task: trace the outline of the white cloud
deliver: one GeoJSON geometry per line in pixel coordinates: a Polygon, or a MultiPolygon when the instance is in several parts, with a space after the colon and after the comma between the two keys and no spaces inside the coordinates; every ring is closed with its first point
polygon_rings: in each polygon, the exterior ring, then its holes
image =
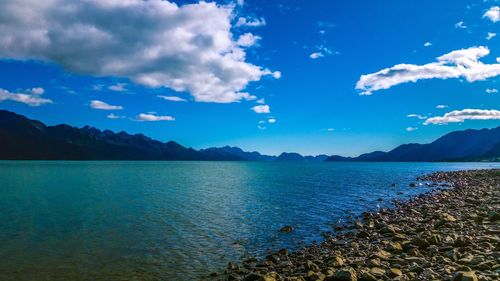
{"type": "Polygon", "coordinates": [[[242,35],[241,35],[237,41],[237,43],[239,46],[246,47],[250,47],[255,45],[261,38],[260,36],[256,36],[251,33],[246,33],[242,35]]]}
{"type": "Polygon", "coordinates": [[[242,6],[244,5],[244,0],[237,0],[237,5],[242,6]]]}
{"type": "Polygon", "coordinates": [[[428,42],[424,43],[425,48],[426,47],[428,47],[432,46],[432,43],[431,42],[428,42]]]}
{"type": "Polygon", "coordinates": [[[416,114],[408,114],[407,117],[410,118],[417,118],[422,120],[427,118],[428,117],[416,114]]]}
{"type": "Polygon", "coordinates": [[[280,79],[282,77],[282,73],[279,71],[275,71],[270,74],[276,79],[280,79]]]}
{"type": "Polygon", "coordinates": [[[498,93],[498,90],[495,88],[488,88],[490,89],[486,89],[486,93],[498,93]]]}
{"type": "MultiPolygon", "coordinates": [[[[233,37],[232,26],[235,5],[220,5],[201,1],[193,4],[178,5],[170,1],[153,0],[149,1],[135,0],[89,0],[83,1],[61,0],[40,1],[26,0],[4,0],[1,5],[0,14],[0,58],[20,60],[32,59],[57,63],[69,71],[87,75],[130,79],[132,82],[150,87],[165,87],[181,92],[188,92],[194,97],[195,101],[227,103],[243,100],[246,96],[243,91],[249,83],[260,80],[264,76],[279,76],[278,72],[273,72],[265,68],[247,62],[245,50],[239,46],[233,37]]],[[[256,26],[266,23],[262,19],[240,21],[239,25],[256,26]]]]}
{"type": "Polygon", "coordinates": [[[259,114],[270,113],[270,107],[267,105],[258,105],[253,107],[250,109],[259,114]]]}
{"type": "Polygon", "coordinates": [[[335,51],[335,52],[328,48],[323,45],[320,45],[315,47],[317,51],[313,53],[312,53],[308,56],[312,59],[316,59],[327,56],[335,54],[339,54],[339,52],[335,51]]]}
{"type": "Polygon", "coordinates": [[[174,117],[170,116],[165,116],[157,115],[149,113],[140,113],[136,118],[137,121],[147,121],[151,122],[160,121],[174,121],[175,119],[174,117]]]}
{"type": "Polygon", "coordinates": [[[332,132],[336,130],[333,128],[328,128],[327,131],[332,132]]]}
{"type": "Polygon", "coordinates": [[[36,88],[32,88],[26,91],[28,91],[28,92],[34,95],[40,95],[44,94],[45,90],[43,88],[39,87],[34,87],[36,88]]]}
{"type": "Polygon", "coordinates": [[[124,116],[122,116],[116,115],[112,113],[108,114],[106,117],[109,119],[122,119],[126,117],[124,116]]]}
{"type": "Polygon", "coordinates": [[[409,132],[417,130],[419,128],[413,127],[407,127],[406,130],[407,131],[409,132]]]}
{"type": "Polygon", "coordinates": [[[483,80],[500,75],[500,63],[492,64],[485,64],[478,60],[490,53],[489,48],[481,46],[453,51],[437,58],[437,62],[434,62],[422,65],[406,64],[399,64],[371,74],[362,75],[356,85],[356,89],[361,90],[361,95],[370,95],[374,91],[391,88],[396,85],[409,82],[414,82],[424,79],[433,79],[464,78],[470,82],[483,80]]]}
{"type": "Polygon", "coordinates": [[[435,124],[440,125],[444,124],[453,123],[463,122],[466,120],[500,120],[500,111],[496,110],[467,109],[458,110],[447,113],[442,116],[429,118],[423,123],[424,125],[435,124]]]}
{"type": "Polygon", "coordinates": [[[261,104],[265,104],[265,99],[263,98],[259,99],[256,101],[256,103],[261,104]]]}
{"type": "Polygon", "coordinates": [[[317,59],[325,56],[324,55],[324,54],[320,52],[315,52],[311,54],[308,56],[312,59],[317,59]]]}
{"type": "Polygon", "coordinates": [[[243,26],[250,27],[254,27],[265,26],[266,24],[266,22],[264,18],[259,18],[261,19],[255,18],[250,18],[240,17],[236,23],[237,28],[238,27],[243,26]]]}
{"type": "Polygon", "coordinates": [[[260,120],[259,119],[258,124],[264,124],[267,123],[263,120],[260,120]]]}
{"type": "Polygon", "coordinates": [[[169,96],[161,95],[156,96],[158,97],[168,101],[179,102],[186,102],[187,100],[180,97],[174,96],[169,96]]]}
{"type": "Polygon", "coordinates": [[[11,92],[4,89],[0,89],[0,102],[8,100],[19,102],[31,106],[40,106],[45,104],[49,104],[54,103],[49,99],[39,97],[45,92],[43,88],[36,87],[38,88],[34,88],[19,92],[11,92]]]}
{"type": "Polygon", "coordinates": [[[119,92],[123,92],[128,90],[125,88],[126,84],[124,83],[118,83],[113,85],[112,85],[108,87],[109,90],[119,92]]]}
{"type": "Polygon", "coordinates": [[[276,123],[277,120],[274,118],[269,118],[268,121],[270,123],[276,123]]]}
{"type": "Polygon", "coordinates": [[[448,105],[437,105],[436,108],[439,109],[448,108],[448,105]]]}
{"type": "Polygon", "coordinates": [[[455,25],[455,28],[460,29],[465,29],[468,27],[463,23],[465,22],[461,21],[459,23],[458,21],[455,25]]]}
{"type": "Polygon", "coordinates": [[[496,36],[496,33],[488,32],[486,38],[488,40],[489,40],[496,36]]]}
{"type": "Polygon", "coordinates": [[[260,130],[264,130],[267,128],[265,126],[259,125],[256,127],[260,130]]]}
{"type": "Polygon", "coordinates": [[[122,106],[114,105],[107,104],[107,103],[102,101],[96,100],[92,100],[90,103],[90,107],[94,109],[105,110],[122,110],[123,108],[122,106]]]}
{"type": "Polygon", "coordinates": [[[500,7],[496,6],[492,6],[483,16],[483,18],[486,17],[490,19],[491,21],[496,22],[500,21],[500,7]]]}

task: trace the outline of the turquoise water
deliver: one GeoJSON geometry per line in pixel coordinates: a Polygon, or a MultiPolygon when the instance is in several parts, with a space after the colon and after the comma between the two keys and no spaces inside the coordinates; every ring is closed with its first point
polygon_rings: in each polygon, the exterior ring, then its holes
{"type": "Polygon", "coordinates": [[[268,163],[246,162],[78,162],[0,161],[0,280],[187,280],[204,276],[214,270],[224,268],[228,261],[236,261],[247,255],[265,256],[268,249],[292,248],[321,239],[320,232],[331,230],[335,222],[348,220],[348,210],[354,215],[389,204],[391,199],[406,197],[430,190],[425,187],[411,188],[407,186],[419,175],[433,171],[500,167],[500,164],[484,163],[268,163]],[[284,225],[292,225],[296,231],[290,234],[279,233],[278,229],[284,225]]]}

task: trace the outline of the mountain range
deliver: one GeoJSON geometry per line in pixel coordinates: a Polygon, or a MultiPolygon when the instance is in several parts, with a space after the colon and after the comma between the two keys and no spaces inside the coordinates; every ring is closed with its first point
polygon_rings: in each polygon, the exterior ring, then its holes
{"type": "Polygon", "coordinates": [[[428,144],[418,144],[414,143],[401,145],[394,149],[387,152],[377,151],[360,155],[354,158],[335,155],[326,159],[326,161],[384,161],[407,162],[425,162],[448,161],[500,161],[500,127],[497,128],[476,130],[470,129],[462,131],[457,131],[449,133],[428,144]]]}
{"type": "Polygon", "coordinates": [[[448,134],[429,144],[404,144],[388,152],[377,151],[361,155],[357,157],[349,157],[320,155],[314,156],[303,156],[297,153],[283,153],[278,156],[264,155],[258,152],[247,152],[237,147],[229,146],[197,150],[185,147],[173,141],[161,142],[140,134],[132,135],[122,131],[117,133],[109,130],[101,130],[88,126],[78,128],[66,125],[47,126],[41,122],[6,110],[0,110],[0,159],[21,160],[190,160],[213,161],[293,161],[310,162],[333,161],[481,161],[500,161],[500,127],[491,129],[456,131],[448,134]]]}

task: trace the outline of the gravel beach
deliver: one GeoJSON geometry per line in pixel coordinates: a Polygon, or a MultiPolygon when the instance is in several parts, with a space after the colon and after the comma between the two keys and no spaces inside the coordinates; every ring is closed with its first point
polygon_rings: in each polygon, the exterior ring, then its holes
{"type": "Polygon", "coordinates": [[[417,179],[425,186],[434,186],[433,190],[404,202],[396,202],[394,208],[382,209],[375,213],[365,213],[354,223],[336,229],[333,235],[327,235],[322,243],[306,247],[294,252],[290,252],[284,249],[268,256],[262,260],[251,258],[238,265],[230,263],[223,274],[212,274],[214,280],[263,280],[267,281],[280,280],[344,280],[348,281],[365,280],[451,280],[456,281],[467,280],[500,280],[500,169],[450,172],[439,172],[417,179]]]}

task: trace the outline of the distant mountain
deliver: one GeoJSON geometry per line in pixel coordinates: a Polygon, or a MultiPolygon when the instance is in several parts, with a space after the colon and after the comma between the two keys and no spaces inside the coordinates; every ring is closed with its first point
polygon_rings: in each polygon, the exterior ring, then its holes
{"type": "Polygon", "coordinates": [[[25,159],[58,160],[231,160],[233,159],[209,157],[193,149],[184,147],[177,143],[172,141],[164,143],[154,140],[141,134],[131,135],[125,132],[114,133],[108,130],[103,131],[89,126],[81,128],[72,127],[67,125],[47,126],[42,123],[8,111],[0,110],[0,159],[25,159]]]}
{"type": "Polygon", "coordinates": [[[236,147],[224,146],[225,147],[202,149],[198,151],[209,157],[233,157],[237,160],[246,161],[273,161],[277,159],[277,156],[264,155],[257,152],[245,152],[240,148],[236,147]]]}
{"type": "Polygon", "coordinates": [[[219,148],[212,148],[197,150],[185,147],[173,141],[164,143],[140,134],[131,135],[123,131],[116,133],[109,130],[102,131],[96,128],[88,126],[78,128],[66,125],[47,126],[39,121],[30,119],[18,114],[4,110],[0,110],[0,159],[53,160],[199,160],[222,161],[274,161],[279,157],[259,154],[259,152],[246,152],[239,148],[226,146],[219,148]]]}
{"type": "Polygon", "coordinates": [[[500,127],[492,129],[487,129],[475,130],[471,129],[452,132],[443,136],[431,143],[427,144],[404,144],[388,152],[384,152],[378,151],[361,155],[353,158],[349,157],[344,157],[336,155],[330,157],[325,161],[407,161],[422,162],[427,161],[431,162],[436,161],[500,161],[500,127]]]}
{"type": "Polygon", "coordinates": [[[320,162],[325,161],[328,157],[327,155],[309,156],[303,156],[297,153],[289,153],[283,152],[285,153],[280,154],[276,160],[276,161],[280,161],[282,162],[286,161],[303,162],[320,162]]]}
{"type": "Polygon", "coordinates": [[[332,161],[480,161],[500,161],[500,127],[491,129],[456,131],[448,134],[429,144],[404,144],[388,152],[377,151],[361,155],[353,158],[349,157],[320,155],[316,156],[303,156],[297,153],[283,153],[278,156],[263,155],[258,152],[246,152],[239,148],[229,146],[197,150],[185,147],[173,141],[163,143],[140,134],[131,135],[123,131],[116,133],[109,130],[102,131],[96,128],[88,126],[78,128],[66,125],[47,126],[39,121],[30,119],[18,114],[4,110],[0,110],[0,159],[53,160],[199,160],[222,161],[250,161],[309,162],[332,161]]]}

